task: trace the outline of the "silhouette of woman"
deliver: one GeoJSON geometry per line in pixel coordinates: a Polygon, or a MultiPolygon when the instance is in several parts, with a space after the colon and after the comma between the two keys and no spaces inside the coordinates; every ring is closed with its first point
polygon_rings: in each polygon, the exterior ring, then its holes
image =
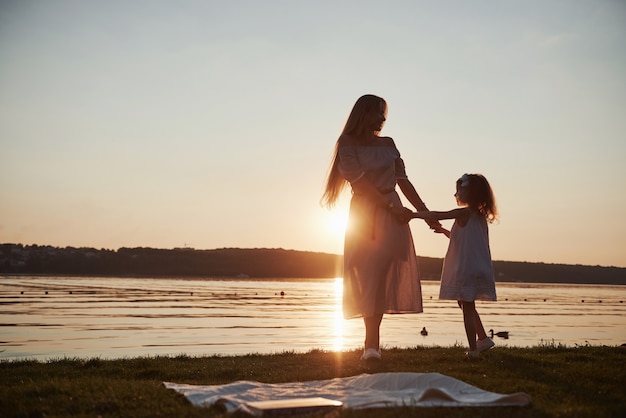
{"type": "MultiPolygon", "coordinates": [[[[350,205],[349,220],[344,242],[343,303],[344,318],[364,317],[365,336],[363,360],[380,360],[380,326],[384,314],[422,313],[422,297],[416,256],[408,221],[411,216],[411,209],[403,207],[396,189],[396,184],[417,211],[427,211],[426,206],[407,177],[403,162],[392,138],[378,136],[386,119],[387,105],[385,99],[372,95],[364,95],[357,100],[335,145],[335,154],[328,175],[322,202],[327,208],[334,205],[344,187],[349,183],[353,192],[350,205]]],[[[426,221],[437,232],[441,226],[438,221],[426,221]]]]}

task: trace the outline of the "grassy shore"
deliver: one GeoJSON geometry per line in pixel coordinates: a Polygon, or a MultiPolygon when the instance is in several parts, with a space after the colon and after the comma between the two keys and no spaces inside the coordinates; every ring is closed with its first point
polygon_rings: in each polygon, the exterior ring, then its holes
{"type": "Polygon", "coordinates": [[[9,417],[119,416],[128,417],[202,417],[239,416],[243,414],[226,414],[216,407],[206,408],[194,407],[180,394],[164,388],[162,381],[195,384],[222,384],[240,380],[253,380],[270,383],[317,380],[380,372],[438,372],[464,381],[485,390],[501,393],[525,392],[533,397],[533,404],[527,407],[455,408],[399,408],[368,410],[345,410],[333,417],[541,417],[626,417],[626,348],[593,346],[567,347],[551,343],[529,348],[495,348],[478,360],[465,360],[462,347],[422,347],[384,350],[384,361],[380,366],[369,367],[359,361],[360,352],[351,351],[339,353],[318,351],[264,355],[191,357],[184,356],[113,359],[60,359],[46,362],[32,361],[0,361],[0,416],[9,417]]]}

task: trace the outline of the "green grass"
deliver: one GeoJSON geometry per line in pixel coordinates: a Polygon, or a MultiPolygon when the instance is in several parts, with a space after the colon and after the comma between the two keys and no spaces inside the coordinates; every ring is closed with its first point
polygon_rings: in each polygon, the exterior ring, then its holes
{"type": "Polygon", "coordinates": [[[462,347],[423,347],[383,350],[384,362],[374,369],[359,362],[360,351],[338,353],[317,351],[263,355],[191,357],[187,356],[116,359],[61,359],[45,362],[24,360],[0,362],[0,416],[13,417],[117,416],[124,417],[204,417],[239,416],[243,414],[226,414],[216,407],[208,408],[193,407],[182,395],[163,387],[162,381],[193,384],[222,384],[240,380],[254,380],[270,383],[317,380],[380,372],[438,372],[464,381],[485,390],[501,393],[525,392],[534,398],[530,407],[455,408],[397,408],[370,410],[346,410],[332,416],[349,417],[593,417],[626,417],[626,348],[617,347],[583,346],[572,347],[543,343],[533,348],[494,348],[479,360],[464,359],[462,347]]]}

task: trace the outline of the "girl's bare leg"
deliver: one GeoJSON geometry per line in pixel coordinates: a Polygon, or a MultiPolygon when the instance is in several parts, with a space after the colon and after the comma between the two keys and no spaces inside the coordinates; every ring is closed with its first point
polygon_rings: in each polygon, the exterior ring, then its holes
{"type": "Polygon", "coordinates": [[[480,340],[487,338],[487,335],[479,315],[477,311],[475,309],[475,320],[476,326],[477,338],[480,340]]]}
{"type": "MultiPolygon", "coordinates": [[[[475,304],[474,303],[475,319],[476,333],[477,339],[481,340],[487,338],[487,335],[479,315],[475,308],[475,304]]],[[[459,301],[458,302],[459,306],[462,310],[463,309],[463,305],[461,305],[465,302],[459,301]]]]}
{"type": "Polygon", "coordinates": [[[476,340],[477,330],[477,313],[475,309],[475,302],[460,301],[459,303],[461,306],[463,311],[464,323],[470,351],[477,351],[477,344],[476,340]]]}
{"type": "Polygon", "coordinates": [[[365,340],[365,349],[371,348],[379,350],[380,340],[380,326],[382,321],[383,315],[382,314],[371,317],[364,318],[365,327],[366,331],[365,340]]]}

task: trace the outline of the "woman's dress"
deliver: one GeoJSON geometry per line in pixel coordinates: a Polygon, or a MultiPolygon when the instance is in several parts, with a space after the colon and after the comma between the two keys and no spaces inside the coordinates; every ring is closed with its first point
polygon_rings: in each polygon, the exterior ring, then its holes
{"type": "Polygon", "coordinates": [[[493,270],[489,243],[488,226],[484,216],[472,210],[466,226],[461,226],[455,221],[451,230],[450,242],[443,264],[439,299],[470,301],[480,300],[491,301],[496,301],[495,280],[493,270]]]}
{"type": "MultiPolygon", "coordinates": [[[[418,274],[418,265],[411,234],[408,223],[401,223],[394,218],[389,210],[378,205],[366,196],[355,192],[353,188],[349,217],[344,246],[343,313],[345,318],[361,317],[370,317],[383,314],[418,313],[423,311],[421,286],[418,274]]],[[[391,138],[382,137],[373,144],[364,145],[342,138],[339,143],[339,170],[343,177],[352,184],[364,176],[368,179],[397,206],[403,205],[395,190],[397,178],[406,178],[405,168],[399,152],[391,138]]]]}

